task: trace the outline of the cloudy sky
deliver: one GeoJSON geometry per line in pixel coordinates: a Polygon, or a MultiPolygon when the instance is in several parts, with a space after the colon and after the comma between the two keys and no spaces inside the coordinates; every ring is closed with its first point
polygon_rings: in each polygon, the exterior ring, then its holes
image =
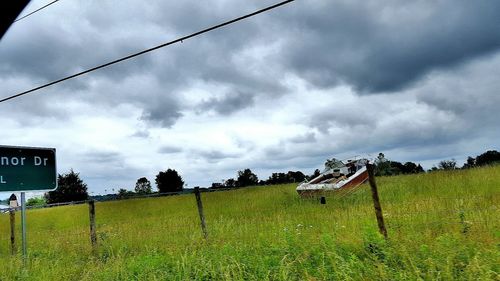
{"type": "MultiPolygon", "coordinates": [[[[56,147],[59,172],[63,173],[72,168],[79,173],[94,194],[125,188],[132,189],[139,177],[146,176],[153,182],[158,171],[173,168],[179,171],[189,187],[204,186],[235,176],[238,169],[250,168],[265,180],[272,172],[294,170],[310,173],[331,157],[343,158],[359,155],[375,155],[382,151],[390,160],[415,161],[429,168],[441,160],[455,158],[461,165],[467,156],[475,156],[489,149],[499,149],[500,61],[500,1],[334,1],[298,0],[275,10],[98,71],[44,89],[29,95],[0,104],[1,145],[56,147]]],[[[104,1],[62,0],[49,7],[12,25],[0,42],[0,69],[1,97],[6,97],[100,64],[177,38],[275,3],[269,0],[155,1],[124,0],[104,1]]],[[[46,0],[33,0],[24,10],[23,15],[50,2],[46,0]]]]}

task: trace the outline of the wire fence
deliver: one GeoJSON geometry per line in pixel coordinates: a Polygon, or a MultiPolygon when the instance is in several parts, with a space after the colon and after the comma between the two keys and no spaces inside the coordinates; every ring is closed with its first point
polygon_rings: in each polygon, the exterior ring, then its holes
{"type": "MultiPolygon", "coordinates": [[[[66,202],[54,203],[38,205],[26,206],[26,209],[35,209],[48,208],[62,206],[74,205],[85,204],[91,201],[100,202],[118,201],[125,200],[162,197],[179,195],[188,194],[192,194],[195,192],[194,189],[184,189],[186,190],[175,192],[162,192],[147,194],[143,194],[125,195],[121,196],[117,194],[111,196],[93,197],[87,200],[74,201],[66,202]]],[[[200,188],[200,192],[216,192],[223,191],[236,190],[240,187],[236,187],[234,188],[218,188],[214,189],[208,188],[200,188]]],[[[19,207],[0,208],[0,213],[6,213],[12,211],[17,211],[21,210],[21,206],[17,206],[19,207]]]]}
{"type": "MultiPolygon", "coordinates": [[[[104,202],[194,194],[197,199],[189,203],[192,213],[182,214],[185,218],[173,220],[167,219],[163,221],[172,236],[180,235],[189,236],[198,228],[203,235],[200,239],[211,237],[221,237],[230,232],[237,236],[241,235],[243,239],[253,239],[256,230],[266,232],[270,228],[275,230],[283,227],[277,224],[269,225],[272,218],[259,217],[276,207],[271,202],[246,209],[242,205],[241,215],[242,221],[232,218],[223,210],[214,210],[214,200],[202,200],[199,194],[223,191],[233,191],[241,188],[219,188],[215,189],[201,188],[183,190],[182,192],[173,192],[133,195],[133,196],[95,198],[88,200],[49,204],[41,206],[31,206],[27,209],[35,209],[50,208],[60,206],[89,204],[88,217],[79,213],[80,219],[69,226],[65,226],[61,233],[76,235],[79,240],[89,235],[89,230],[83,230],[90,225],[90,241],[94,252],[97,248],[99,241],[112,241],[124,236],[130,237],[133,233],[120,222],[115,221],[113,213],[118,212],[122,206],[99,205],[95,206],[95,202],[104,202]],[[207,203],[209,212],[208,221],[205,220],[205,212],[202,203],[207,203]],[[96,224],[96,206],[98,211],[96,224]]],[[[385,222],[386,236],[403,237],[417,231],[431,235],[438,235],[451,232],[466,235],[474,233],[480,234],[484,237],[492,237],[496,236],[494,218],[500,216],[500,209],[496,206],[479,207],[472,204],[460,205],[441,205],[434,209],[427,209],[412,201],[383,205],[380,214],[385,222]]],[[[334,231],[354,231],[361,230],[362,224],[371,224],[380,226],[380,221],[373,216],[373,207],[363,203],[363,207],[353,212],[331,214],[324,212],[317,214],[313,212],[307,214],[315,218],[325,219],[336,224],[335,220],[339,219],[343,223],[333,227],[334,231]]],[[[125,214],[124,218],[137,219],[131,229],[141,229],[140,226],[151,227],[147,222],[142,222],[141,216],[150,215],[150,211],[137,210],[129,214],[125,214]]],[[[11,220],[11,241],[15,241],[15,213],[21,207],[0,209],[4,212],[10,212],[11,220]]],[[[245,200],[240,193],[231,193],[231,196],[224,197],[227,201],[238,200],[239,204],[245,200]]],[[[299,205],[310,210],[320,209],[312,206],[321,202],[301,201],[299,205]]],[[[331,205],[350,201],[344,196],[340,196],[335,200],[329,201],[331,205]]],[[[162,206],[162,214],[168,213],[176,208],[167,204],[162,206]]],[[[165,226],[155,226],[151,230],[154,234],[165,226]]],[[[175,200],[186,205],[188,199],[175,200]]],[[[325,226],[317,225],[324,231],[330,231],[325,226]]],[[[156,220],[149,220],[155,225],[160,217],[156,216],[156,220]]],[[[234,209],[234,202],[227,202],[228,206],[232,204],[234,209]]],[[[480,201],[481,195],[474,198],[480,201]]],[[[15,244],[11,251],[15,253],[15,244]]],[[[359,192],[358,187],[352,192],[359,192]]],[[[80,207],[77,212],[83,211],[80,207]]],[[[298,231],[302,229],[297,225],[298,231]]],[[[40,214],[38,218],[44,215],[40,214]]]]}

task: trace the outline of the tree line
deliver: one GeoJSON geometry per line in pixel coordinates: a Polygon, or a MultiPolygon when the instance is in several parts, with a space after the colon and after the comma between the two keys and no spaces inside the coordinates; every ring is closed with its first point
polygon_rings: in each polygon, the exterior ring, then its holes
{"type": "MultiPolygon", "coordinates": [[[[65,202],[89,200],[90,197],[88,193],[88,186],[80,178],[79,173],[74,172],[72,169],[67,174],[58,174],[58,186],[56,190],[45,193],[44,199],[47,204],[65,202]]],[[[177,171],[169,168],[165,171],[161,171],[156,175],[155,180],[156,187],[159,193],[176,192],[182,191],[184,187],[184,181],[177,171]]],[[[134,191],[130,191],[123,188],[118,189],[117,194],[108,194],[101,197],[125,198],[133,196],[137,194],[141,195],[153,193],[151,182],[145,177],[142,177],[137,180],[134,191]]],[[[38,200],[36,204],[39,204],[38,200]]]]}
{"type": "Polygon", "coordinates": [[[411,162],[402,163],[397,161],[392,161],[387,159],[383,153],[379,153],[376,160],[374,161],[375,169],[375,176],[391,176],[403,174],[414,174],[421,173],[425,172],[422,166],[418,164],[411,162]]]}
{"type": "MultiPolygon", "coordinates": [[[[305,180],[310,180],[320,175],[321,171],[317,169],[310,175],[306,175],[300,171],[288,171],[287,173],[279,172],[274,173],[266,180],[259,180],[257,176],[249,169],[245,169],[237,172],[237,179],[231,178],[218,183],[212,183],[211,188],[227,188],[251,186],[262,185],[285,184],[290,183],[299,183],[305,180]]],[[[379,153],[374,162],[376,176],[391,176],[405,174],[414,174],[426,172],[421,165],[410,161],[404,163],[387,159],[383,153],[379,153]]],[[[462,167],[464,169],[478,167],[500,163],[500,152],[495,150],[491,150],[474,157],[469,156],[462,167]]],[[[439,162],[437,167],[435,166],[428,170],[427,172],[438,170],[448,170],[459,169],[455,160],[443,160],[439,162]]],[[[326,159],[325,166],[326,166],[337,159],[326,159]]]]}
{"type": "Polygon", "coordinates": [[[493,165],[500,164],[500,152],[494,150],[490,150],[474,157],[468,156],[466,162],[460,168],[457,164],[456,160],[453,159],[449,160],[444,160],[439,163],[437,167],[432,167],[429,171],[442,170],[468,169],[471,168],[480,167],[489,165],[493,165]]]}
{"type": "MultiPolygon", "coordinates": [[[[236,178],[232,178],[211,184],[211,188],[215,189],[220,188],[236,188],[249,186],[283,184],[292,183],[299,183],[319,176],[321,172],[318,168],[310,175],[306,175],[300,171],[277,172],[273,173],[265,180],[259,180],[257,175],[248,168],[243,170],[238,171],[236,178]]],[[[54,203],[74,201],[81,201],[89,199],[88,189],[87,185],[80,178],[78,173],[71,170],[67,174],[58,174],[58,186],[56,190],[46,193],[43,199],[33,199],[27,204],[38,205],[46,203],[54,203]]],[[[404,174],[409,174],[424,173],[425,171],[421,165],[411,162],[407,162],[403,163],[387,159],[383,153],[380,153],[375,161],[376,173],[377,176],[390,176],[404,174]]],[[[467,169],[500,163],[500,152],[493,150],[489,150],[475,157],[469,156],[461,168],[459,167],[454,159],[440,161],[438,165],[431,168],[428,172],[439,170],[467,169]]],[[[161,171],[156,175],[155,181],[156,188],[158,193],[175,192],[182,192],[185,184],[182,178],[176,170],[170,168],[165,171],[161,171]]],[[[129,191],[121,187],[116,194],[109,194],[104,196],[116,198],[125,198],[137,195],[150,194],[154,193],[151,182],[145,177],[141,177],[136,182],[134,191],[129,191]]],[[[326,160],[326,164],[334,160],[326,160]]]]}
{"type": "MultiPolygon", "coordinates": [[[[289,183],[302,182],[307,179],[313,178],[315,174],[307,176],[300,171],[288,171],[287,173],[279,172],[274,173],[266,180],[259,180],[258,176],[249,169],[248,168],[243,170],[238,171],[236,179],[230,178],[221,182],[216,182],[211,184],[211,188],[215,189],[220,188],[231,188],[262,185],[284,184],[289,183]]],[[[318,176],[319,174],[319,170],[317,170],[318,176]]]]}

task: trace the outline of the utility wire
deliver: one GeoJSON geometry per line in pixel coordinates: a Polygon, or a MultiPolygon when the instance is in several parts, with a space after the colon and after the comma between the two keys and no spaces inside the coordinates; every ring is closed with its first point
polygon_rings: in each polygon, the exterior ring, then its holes
{"type": "Polygon", "coordinates": [[[19,21],[39,11],[59,1],[60,0],[55,0],[43,6],[42,7],[35,10],[23,16],[22,17],[15,20],[13,21],[15,22],[19,21]]]}
{"type": "Polygon", "coordinates": [[[287,4],[296,0],[287,0],[267,7],[246,15],[233,19],[211,27],[202,30],[180,38],[156,46],[121,58],[112,61],[77,73],[58,80],[56,80],[29,90],[1,99],[0,98],[0,103],[25,95],[49,86],[74,78],[99,69],[136,57],[155,50],[177,43],[208,32],[225,26],[259,14],[287,4]]]}

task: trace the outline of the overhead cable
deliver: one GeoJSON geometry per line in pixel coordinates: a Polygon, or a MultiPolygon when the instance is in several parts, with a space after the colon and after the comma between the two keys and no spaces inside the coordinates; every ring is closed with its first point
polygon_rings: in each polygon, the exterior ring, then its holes
{"type": "Polygon", "coordinates": [[[16,22],[17,22],[29,16],[42,10],[55,3],[59,1],[60,0],[55,0],[51,2],[31,12],[13,21],[16,22]]]}
{"type": "Polygon", "coordinates": [[[202,34],[231,24],[267,11],[271,10],[289,3],[296,0],[287,0],[267,7],[246,15],[224,22],[202,30],[180,38],[173,40],[139,52],[117,59],[83,71],[74,74],[45,84],[20,93],[13,95],[0,99],[0,103],[29,94],[46,87],[71,79],[108,66],[133,58],[144,54],[176,43],[185,41],[186,40],[202,34]]]}

